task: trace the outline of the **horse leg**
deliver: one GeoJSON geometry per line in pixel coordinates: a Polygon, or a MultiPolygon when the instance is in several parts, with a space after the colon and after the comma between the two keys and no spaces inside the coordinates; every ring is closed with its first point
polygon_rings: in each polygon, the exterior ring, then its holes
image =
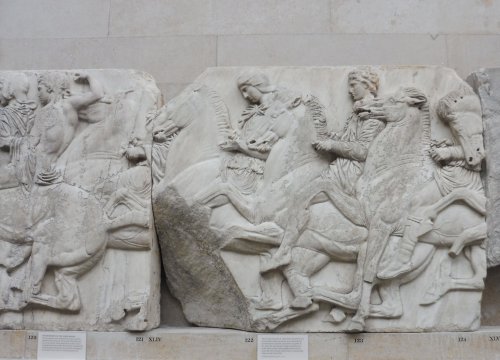
{"type": "Polygon", "coordinates": [[[367,253],[367,245],[365,241],[361,246],[358,254],[356,271],[354,275],[353,288],[349,293],[341,293],[332,291],[322,287],[314,287],[312,291],[313,293],[313,299],[327,302],[351,310],[356,310],[359,306],[363,280],[363,268],[367,253]]]}
{"type": "Polygon", "coordinates": [[[462,250],[466,246],[470,245],[479,241],[483,241],[487,236],[487,228],[486,221],[474,227],[470,228],[463,231],[459,236],[457,240],[450,249],[448,253],[453,258],[457,256],[462,250]]]}
{"type": "Polygon", "coordinates": [[[80,310],[81,306],[81,301],[76,279],[79,274],[69,272],[64,268],[55,271],[55,284],[58,292],[55,303],[56,307],[60,309],[65,309],[71,311],[76,311],[80,310]]]}
{"type": "Polygon", "coordinates": [[[470,190],[465,188],[454,190],[445,196],[434,204],[426,208],[423,214],[432,221],[436,218],[438,214],[455,202],[459,201],[463,201],[473,209],[483,216],[486,215],[486,210],[485,205],[486,199],[479,192],[470,190]]]}
{"type": "Polygon", "coordinates": [[[256,214],[254,201],[244,197],[232,184],[216,182],[216,183],[211,184],[207,190],[203,190],[195,195],[195,199],[201,203],[213,208],[228,204],[224,201],[216,200],[219,196],[223,196],[227,197],[229,201],[241,215],[251,223],[255,223],[256,214]]]}
{"type": "Polygon", "coordinates": [[[261,274],[260,280],[261,296],[254,301],[256,310],[281,310],[283,306],[281,291],[281,286],[283,279],[279,272],[275,271],[273,272],[269,272],[265,274],[261,274]]]}
{"type": "Polygon", "coordinates": [[[45,237],[39,237],[33,244],[31,254],[31,258],[29,276],[31,279],[31,288],[30,290],[32,295],[36,295],[40,293],[43,279],[45,276],[46,270],[48,266],[50,257],[50,248],[49,244],[45,241],[45,237]]]}
{"type": "Polygon", "coordinates": [[[415,266],[410,262],[416,245],[420,237],[433,229],[433,223],[424,216],[429,207],[439,201],[442,197],[440,192],[435,182],[428,182],[413,199],[410,205],[410,211],[405,223],[403,236],[399,244],[399,248],[385,268],[381,269],[377,275],[381,279],[392,279],[411,271],[415,266]]]}
{"type": "Polygon", "coordinates": [[[41,305],[55,309],[61,310],[60,309],[72,311],[78,311],[81,307],[80,297],[76,281],[77,274],[65,274],[63,269],[59,269],[54,272],[55,278],[55,283],[57,291],[57,296],[45,294],[37,294],[32,296],[29,302],[33,304],[41,305]]]}
{"type": "Polygon", "coordinates": [[[326,196],[339,211],[351,222],[356,225],[366,227],[367,222],[362,205],[357,198],[346,193],[333,179],[322,179],[316,184],[314,184],[314,188],[318,190],[316,196],[311,199],[311,204],[326,201],[325,197],[318,195],[324,193],[326,196]]]}
{"type": "Polygon", "coordinates": [[[289,208],[287,223],[282,239],[281,243],[278,249],[267,262],[262,264],[260,271],[263,273],[290,264],[292,257],[292,249],[298,240],[309,220],[309,212],[307,208],[303,210],[298,206],[292,204],[289,208]]]}
{"type": "Polygon", "coordinates": [[[279,226],[272,222],[264,222],[256,225],[252,224],[238,225],[233,225],[227,230],[230,235],[231,240],[242,239],[258,243],[267,244],[274,246],[279,246],[281,242],[281,237],[284,231],[279,226]]]}
{"type": "Polygon", "coordinates": [[[403,312],[403,307],[399,289],[400,285],[400,281],[392,280],[387,283],[383,283],[379,284],[379,293],[383,303],[376,305],[370,305],[370,312],[368,316],[378,318],[397,318],[402,316],[403,312]]]}
{"type": "Polygon", "coordinates": [[[254,320],[253,325],[258,331],[266,331],[273,330],[284,322],[315,312],[319,310],[319,304],[314,303],[305,309],[301,310],[296,310],[288,307],[280,311],[259,318],[254,320]]]}
{"type": "Polygon", "coordinates": [[[471,278],[461,279],[453,279],[451,276],[451,264],[453,260],[449,257],[444,259],[443,260],[440,266],[440,270],[437,278],[426,292],[422,301],[421,300],[421,305],[428,305],[433,304],[450,291],[457,290],[465,290],[480,291],[484,289],[484,279],[486,275],[486,265],[484,250],[479,246],[470,246],[465,249],[464,252],[465,257],[470,261],[474,274],[471,278]]]}
{"type": "Polygon", "coordinates": [[[312,304],[313,296],[312,289],[309,278],[320,270],[330,262],[330,257],[324,254],[316,252],[311,250],[299,248],[294,248],[291,263],[283,269],[283,273],[286,279],[294,297],[290,305],[291,308],[296,309],[304,309],[308,307],[312,304]]]}
{"type": "Polygon", "coordinates": [[[363,281],[361,287],[361,293],[359,306],[346,331],[351,332],[358,332],[363,331],[365,323],[365,319],[370,315],[370,303],[371,295],[377,274],[379,263],[392,231],[393,226],[385,223],[376,215],[375,219],[371,222],[367,241],[366,256],[363,266],[363,281]]]}

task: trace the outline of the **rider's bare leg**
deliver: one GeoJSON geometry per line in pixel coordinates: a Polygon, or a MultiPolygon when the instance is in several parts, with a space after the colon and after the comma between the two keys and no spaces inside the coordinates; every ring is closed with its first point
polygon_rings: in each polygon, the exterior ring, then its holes
{"type": "Polygon", "coordinates": [[[299,204],[291,204],[289,208],[291,210],[288,214],[287,223],[283,236],[282,241],[278,249],[267,262],[262,264],[260,271],[263,273],[290,264],[292,257],[292,249],[294,245],[296,245],[309,220],[309,208],[301,209],[299,204]]]}

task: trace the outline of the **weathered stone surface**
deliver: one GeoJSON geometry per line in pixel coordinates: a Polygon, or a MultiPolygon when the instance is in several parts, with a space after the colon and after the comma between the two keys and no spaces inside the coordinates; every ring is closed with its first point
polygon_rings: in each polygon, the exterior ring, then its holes
{"type": "Polygon", "coordinates": [[[487,196],[487,216],[486,216],[488,235],[487,244],[487,256],[488,266],[492,267],[500,264],[500,162],[497,154],[500,154],[500,68],[494,68],[492,69],[483,69],[470,75],[467,79],[479,96],[482,105],[483,121],[485,130],[484,135],[485,150],[489,156],[486,158],[485,181],[485,188],[487,196]]]}
{"type": "Polygon", "coordinates": [[[150,195],[151,191],[151,166],[150,159],[152,130],[149,113],[157,110],[160,93],[152,78],[145,73],[123,70],[37,71],[0,72],[0,204],[0,328],[60,330],[143,330],[153,328],[159,324],[159,292],[160,280],[159,253],[154,234],[150,195]]]}
{"type": "Polygon", "coordinates": [[[486,273],[484,242],[486,235],[485,198],[479,171],[484,156],[480,102],[472,89],[450,69],[431,67],[324,68],[211,68],[156,114],[153,141],[153,206],[167,280],[173,295],[180,300],[187,320],[196,324],[261,331],[454,331],[478,329],[481,294],[486,273]]]}

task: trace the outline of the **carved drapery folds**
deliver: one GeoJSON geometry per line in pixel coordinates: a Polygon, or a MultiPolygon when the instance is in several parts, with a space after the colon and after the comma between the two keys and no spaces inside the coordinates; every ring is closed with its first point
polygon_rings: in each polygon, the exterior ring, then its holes
{"type": "Polygon", "coordinates": [[[0,218],[0,325],[4,328],[79,330],[145,330],[159,325],[159,278],[158,250],[155,243],[151,205],[151,172],[152,124],[147,114],[157,109],[159,92],[150,76],[138,72],[117,70],[0,72],[0,200],[2,204],[0,218]]]}
{"type": "Polygon", "coordinates": [[[449,69],[431,67],[407,68],[360,67],[356,68],[323,68],[211,69],[151,117],[154,123],[153,161],[153,207],[168,283],[174,295],[181,301],[186,318],[194,324],[262,331],[418,331],[473,330],[479,326],[480,302],[486,271],[485,246],[485,196],[479,171],[485,155],[480,102],[470,87],[449,69]]]}

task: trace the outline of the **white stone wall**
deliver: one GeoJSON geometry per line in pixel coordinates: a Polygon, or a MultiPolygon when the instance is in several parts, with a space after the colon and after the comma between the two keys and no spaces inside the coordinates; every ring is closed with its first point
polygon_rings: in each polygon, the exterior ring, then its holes
{"type": "Polygon", "coordinates": [[[99,68],[134,68],[144,70],[152,74],[160,85],[166,99],[170,98],[209,66],[266,65],[341,65],[364,64],[422,64],[445,65],[456,69],[461,77],[480,67],[500,66],[500,1],[496,0],[0,0],[0,69],[99,68]]]}

